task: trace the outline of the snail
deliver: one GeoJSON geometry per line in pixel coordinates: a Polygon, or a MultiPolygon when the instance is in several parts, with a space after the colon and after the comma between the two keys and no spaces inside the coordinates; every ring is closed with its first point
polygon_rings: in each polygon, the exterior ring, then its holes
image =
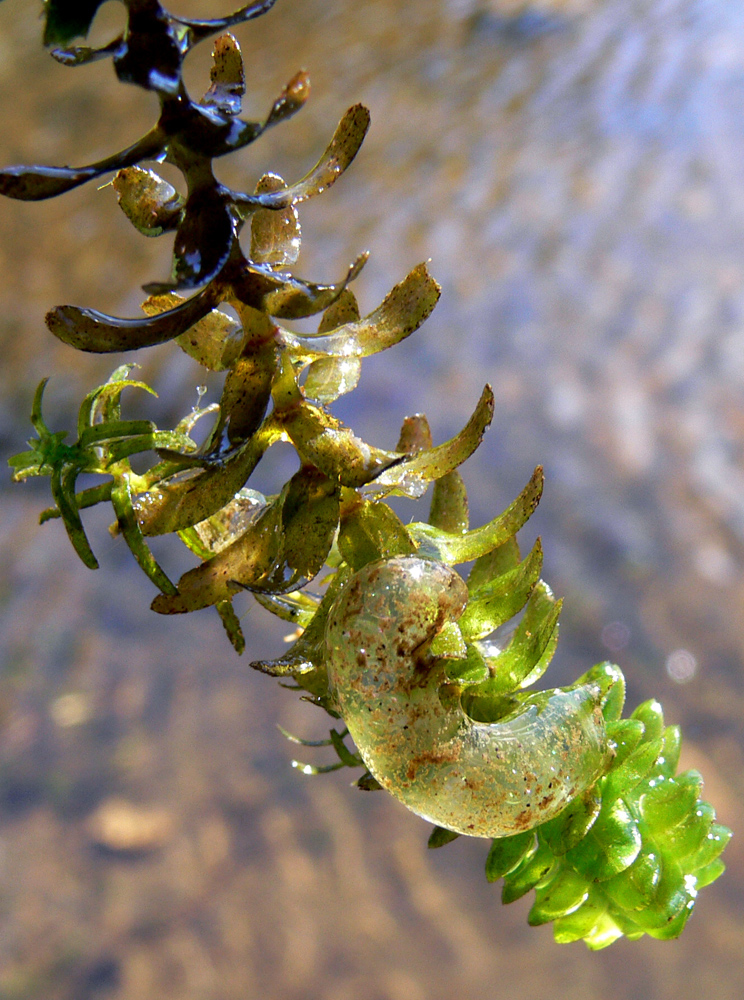
{"type": "Polygon", "coordinates": [[[493,722],[479,722],[466,715],[457,685],[447,684],[427,646],[446,624],[460,618],[469,597],[466,584],[456,571],[440,561],[412,556],[400,556],[368,563],[348,580],[330,609],[325,634],[330,691],[333,704],[342,717],[366,766],[379,783],[413,812],[435,824],[460,834],[483,837],[503,837],[529,830],[559,814],[572,799],[590,788],[604,772],[611,756],[602,716],[600,686],[592,682],[515,698],[516,708],[493,722]]]}

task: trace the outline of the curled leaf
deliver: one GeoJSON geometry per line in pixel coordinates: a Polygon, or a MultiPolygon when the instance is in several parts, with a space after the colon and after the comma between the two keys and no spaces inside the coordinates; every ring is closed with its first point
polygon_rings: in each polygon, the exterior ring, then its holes
{"type": "Polygon", "coordinates": [[[71,306],[57,306],[46,315],[47,326],[58,339],[80,350],[97,353],[106,353],[140,349],[175,339],[208,314],[215,304],[213,294],[208,287],[170,310],[147,319],[124,319],[107,315],[96,310],[71,306]]]}
{"type": "Polygon", "coordinates": [[[542,468],[538,466],[529,482],[517,499],[500,515],[481,527],[461,534],[445,532],[423,523],[412,523],[408,529],[419,547],[419,554],[432,556],[452,565],[474,560],[501,545],[517,532],[531,515],[538,503],[542,492],[544,478],[542,468]]]}
{"type": "Polygon", "coordinates": [[[281,191],[251,196],[244,196],[239,200],[250,206],[257,206],[273,209],[282,209],[302,202],[324,191],[333,184],[352,162],[360,148],[370,124],[370,115],[368,109],[359,103],[348,110],[339,124],[330,143],[317,163],[305,177],[281,191]]]}
{"type": "Polygon", "coordinates": [[[308,334],[283,334],[283,341],[293,355],[308,358],[321,355],[332,355],[340,358],[365,357],[386,349],[405,339],[423,323],[438,301],[441,291],[440,287],[428,273],[425,263],[417,267],[387,295],[379,307],[363,319],[347,322],[328,333],[308,334]]]}
{"type": "MultiPolygon", "coordinates": [[[[494,400],[491,388],[487,384],[473,414],[463,430],[454,437],[441,445],[419,451],[400,465],[385,472],[377,480],[374,488],[387,487],[390,493],[399,493],[416,498],[424,492],[430,482],[441,478],[463,463],[476,449],[493,417],[494,400]]],[[[470,555],[464,561],[475,557],[470,555]]]]}

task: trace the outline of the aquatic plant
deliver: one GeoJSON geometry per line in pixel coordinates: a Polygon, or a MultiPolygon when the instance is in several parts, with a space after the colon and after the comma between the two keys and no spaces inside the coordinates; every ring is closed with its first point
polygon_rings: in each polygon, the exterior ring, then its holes
{"type": "Polygon", "coordinates": [[[222,19],[203,21],[173,16],[155,0],[126,0],[127,30],[100,49],[70,44],[87,33],[103,0],[46,0],[43,41],[60,63],[75,66],[110,56],[119,79],[154,92],[161,103],[159,120],[139,141],[102,161],[81,167],[13,167],[0,171],[0,193],[25,200],[48,199],[111,172],[120,207],[146,237],[175,233],[171,276],[145,287],[144,319],[122,319],[68,304],[51,309],[46,321],[53,335],[84,352],[134,351],[170,340],[208,370],[225,374],[219,405],[193,408],[171,431],[121,414],[124,390],[154,391],[123,365],[82,400],[74,443],[44,422],[42,382],[33,401],[30,449],[10,459],[15,480],[48,475],[54,504],[40,519],[60,518],[85,565],[97,568],[80,512],[94,504],[111,503],[119,532],[159,592],[151,607],[160,614],[180,614],[214,606],[237,653],[246,646],[232,599],[242,590],[297,629],[297,639],[281,658],[252,662],[253,668],[284,679],[341,723],[324,742],[339,759],[326,766],[298,765],[306,773],[360,767],[359,788],[384,788],[435,825],[428,844],[438,848],[461,834],[493,838],[485,869],[491,882],[502,878],[504,903],[536,890],[529,923],[554,922],[555,940],[604,947],[621,936],[678,937],[691,913],[697,892],[723,872],[720,855],[731,835],[700,796],[702,779],[695,770],[677,774],[681,735],[652,699],[623,719],[625,681],[619,667],[600,663],[567,688],[530,692],[547,668],[557,643],[560,605],[543,579],[540,541],[522,558],[516,537],[540,499],[543,477],[539,467],[515,502],[486,525],[471,529],[460,466],[476,449],[493,416],[494,396],[487,385],[465,427],[450,440],[434,446],[425,416],[406,417],[394,451],[367,444],[330,412],[330,404],[357,386],[363,358],[400,343],[421,325],[438,301],[439,288],[422,263],[395,286],[376,309],[362,317],[350,285],[367,259],[363,254],[335,284],[315,284],[294,275],[301,237],[297,206],[332,185],[355,159],[369,125],[369,111],[357,104],[344,115],[322,157],[302,180],[289,184],[272,172],[259,178],[252,194],[231,189],[214,178],[212,160],[242,148],[301,108],[310,92],[304,71],[291,78],[261,122],[240,118],[245,82],[240,47],[228,29],[268,12],[276,0],[259,0],[222,19]],[[277,496],[265,496],[246,485],[265,452],[279,441],[292,443],[301,465],[277,496]],[[210,87],[198,102],[189,97],[180,72],[189,48],[215,34],[210,87]],[[200,562],[174,583],[151,554],[148,537],[176,533],[200,562]],[[433,488],[427,520],[404,525],[387,501],[394,496],[420,497],[433,488]],[[145,164],[165,161],[183,174],[183,194],[145,164]],[[318,314],[317,332],[298,332],[286,324],[318,314]],[[130,459],[150,453],[157,457],[144,472],[134,471],[130,459]],[[77,491],[81,474],[101,476],[104,481],[77,491]],[[200,442],[192,430],[204,419],[210,421],[200,442]],[[472,563],[466,580],[453,567],[472,563]]]}

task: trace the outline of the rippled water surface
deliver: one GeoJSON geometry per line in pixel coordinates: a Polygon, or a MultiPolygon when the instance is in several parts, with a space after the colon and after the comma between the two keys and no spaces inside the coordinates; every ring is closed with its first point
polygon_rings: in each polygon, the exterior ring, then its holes
{"type": "MultiPolygon", "coordinates": [[[[463,424],[487,379],[498,397],[494,427],[466,471],[476,524],[510,502],[538,462],[546,465],[547,489],[535,521],[546,548],[546,577],[566,599],[561,651],[548,677],[562,684],[602,658],[615,657],[627,673],[631,704],[655,695],[686,732],[686,766],[699,766],[721,819],[741,832],[744,796],[742,737],[744,624],[744,9],[738,0],[558,0],[530,6],[509,0],[280,0],[271,14],[238,30],[250,80],[246,114],[259,118],[296,68],[310,70],[314,97],[298,117],[219,166],[220,177],[247,188],[267,168],[297,179],[315,161],[347,106],[359,100],[371,106],[373,126],[359,159],[334,189],[304,208],[300,274],[318,282],[337,279],[360,250],[373,251],[356,291],[367,311],[414,265],[427,257],[445,293],[432,319],[397,351],[367,361],[361,387],[336,411],[375,444],[393,446],[402,415],[425,409],[440,441],[463,424]]],[[[288,765],[293,753],[274,726],[318,739],[326,728],[320,715],[245,666],[247,659],[280,651],[282,632],[260,608],[245,604],[246,657],[235,658],[210,612],[166,620],[147,611],[152,594],[94,512],[87,522],[103,568],[93,574],[78,564],[58,524],[36,525],[46,484],[8,485],[0,486],[0,916],[0,997],[15,1000],[270,1000],[437,1000],[447,998],[732,998],[742,996],[744,860],[736,838],[727,852],[728,874],[706,892],[680,943],[621,942],[602,954],[553,945],[549,928],[526,928],[527,899],[504,909],[481,873],[487,845],[462,839],[438,852],[426,852],[427,827],[386,797],[351,790],[343,774],[305,780],[288,765]]],[[[33,386],[50,373],[49,418],[70,425],[76,402],[118,359],[76,356],[46,333],[42,316],[52,304],[71,302],[136,316],[142,283],[168,273],[168,247],[131,231],[109,190],[90,185],[48,204],[0,203],[0,441],[4,458],[23,447],[33,386]]],[[[134,141],[156,116],[150,97],[115,83],[108,63],[66,71],[40,52],[36,2],[5,0],[0,5],[0,162],[83,163],[134,141]]],[[[139,359],[162,396],[151,413],[165,424],[193,405],[199,373],[186,358],[160,347],[139,359]]],[[[224,0],[173,2],[175,11],[215,17],[231,8],[224,0]]],[[[94,29],[104,40],[123,20],[118,5],[107,4],[94,29]]],[[[205,89],[207,48],[188,64],[189,87],[205,89]]],[[[277,487],[281,466],[258,473],[257,488],[277,487]]],[[[177,574],[183,555],[159,552],[177,574]]]]}

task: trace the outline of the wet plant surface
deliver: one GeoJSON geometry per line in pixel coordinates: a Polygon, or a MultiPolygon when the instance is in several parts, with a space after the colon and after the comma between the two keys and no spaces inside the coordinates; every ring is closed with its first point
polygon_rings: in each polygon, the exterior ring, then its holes
{"type": "MultiPolygon", "coordinates": [[[[740,13],[735,3],[599,3],[506,25],[486,4],[295,4],[287,1],[244,41],[257,117],[301,64],[312,73],[314,96],[304,113],[219,175],[237,186],[271,168],[296,178],[320,155],[328,128],[352,100],[370,104],[374,127],[348,185],[327,194],[335,209],[306,207],[304,274],[321,276],[369,248],[373,258],[357,288],[369,309],[419,260],[429,256],[445,296],[424,330],[397,350],[411,368],[368,367],[348,421],[376,442],[390,432],[390,417],[425,408],[443,440],[463,424],[487,372],[497,401],[495,427],[468,474],[476,524],[509,501],[537,462],[547,464],[550,488],[539,516],[547,551],[546,575],[568,600],[559,668],[572,680],[578,656],[586,665],[609,654],[623,662],[634,702],[656,693],[687,734],[690,764],[700,765],[723,822],[741,827],[741,322],[740,13]]],[[[284,749],[272,724],[308,734],[319,720],[232,659],[207,611],[176,627],[141,612],[150,597],[95,517],[91,531],[106,557],[96,577],[75,566],[58,525],[35,526],[46,497],[23,498],[3,491],[4,728],[2,759],[6,992],[11,996],[402,996],[497,995],[504,968],[520,978],[522,995],[573,995],[738,996],[742,862],[731,844],[728,880],[711,890],[679,945],[635,944],[632,973],[619,952],[588,960],[578,949],[538,951],[534,929],[521,938],[524,913],[504,911],[480,878],[477,844],[453,845],[446,860],[424,852],[418,824],[378,797],[349,793],[344,778],[306,783],[277,759],[284,749]]],[[[43,207],[3,205],[3,452],[19,450],[33,385],[68,361],[70,376],[55,379],[48,395],[68,425],[73,401],[109,374],[112,359],[81,359],[51,340],[41,321],[48,307],[64,300],[134,317],[132,287],[168,270],[161,248],[130,233],[109,189],[91,206],[90,190],[43,207]]],[[[1,162],[78,162],[81,129],[93,161],[148,129],[155,109],[142,95],[113,84],[107,63],[66,74],[39,54],[36,14],[5,0],[0,79],[13,104],[1,162]]],[[[195,399],[196,368],[185,359],[159,372],[157,348],[138,374],[186,407],[195,399]]],[[[281,634],[254,608],[243,621],[253,657],[277,654],[281,634]]]]}

